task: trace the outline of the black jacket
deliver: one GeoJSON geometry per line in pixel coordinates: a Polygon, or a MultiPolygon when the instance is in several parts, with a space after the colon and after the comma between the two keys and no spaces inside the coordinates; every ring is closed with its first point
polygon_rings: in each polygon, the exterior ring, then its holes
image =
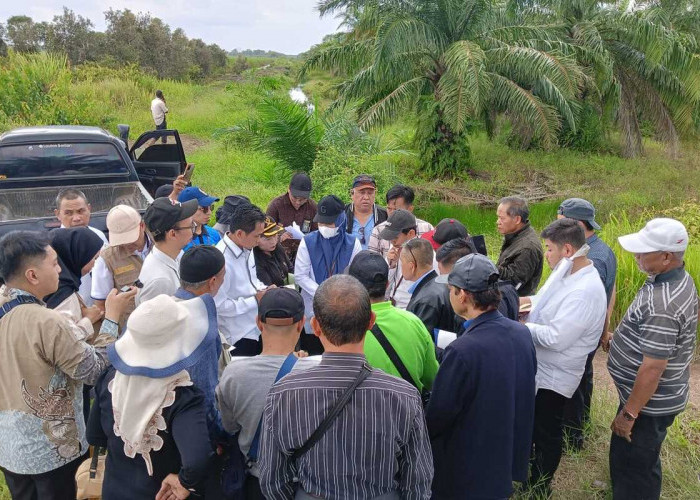
{"type": "Polygon", "coordinates": [[[497,264],[501,279],[510,281],[516,289],[520,297],[533,295],[536,291],[542,276],[544,254],[542,248],[542,243],[537,233],[528,222],[521,230],[505,236],[497,264]]]}
{"type": "MultiPolygon", "coordinates": [[[[380,206],[375,203],[373,207],[374,213],[374,219],[375,227],[388,219],[388,215],[387,211],[384,207],[380,206]]],[[[345,209],[345,213],[347,220],[347,224],[346,233],[351,234],[353,229],[354,213],[354,208],[352,203],[346,205],[345,209]]],[[[370,235],[366,235],[368,242],[370,235]]]]}
{"type": "Polygon", "coordinates": [[[451,305],[449,297],[449,289],[446,284],[436,283],[435,280],[437,273],[433,270],[417,285],[411,297],[406,310],[413,313],[421,319],[430,334],[433,335],[436,328],[452,332],[455,328],[455,314],[451,305]]]}
{"type": "Polygon", "coordinates": [[[284,249],[279,243],[270,256],[257,247],[253,248],[254,257],[256,265],[256,274],[259,280],[267,286],[273,285],[280,287],[285,284],[289,274],[293,269],[284,249]]]}
{"type": "MultiPolygon", "coordinates": [[[[518,321],[519,309],[519,298],[516,291],[511,283],[507,281],[498,281],[498,287],[501,293],[501,300],[498,306],[498,311],[505,317],[514,321],[518,321]]],[[[464,324],[464,319],[456,315],[455,321],[457,325],[455,331],[459,337],[465,332],[464,324]]]]}

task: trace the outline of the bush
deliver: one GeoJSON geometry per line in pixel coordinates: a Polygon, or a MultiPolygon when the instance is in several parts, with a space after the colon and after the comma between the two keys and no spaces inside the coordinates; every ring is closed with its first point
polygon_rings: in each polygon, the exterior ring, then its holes
{"type": "Polygon", "coordinates": [[[350,192],[352,179],[357,175],[364,173],[373,176],[377,183],[377,199],[380,204],[384,198],[387,190],[400,180],[396,173],[393,165],[382,157],[377,155],[370,156],[355,152],[351,152],[335,146],[329,146],[319,151],[311,171],[314,188],[314,197],[318,199],[329,194],[334,194],[346,202],[350,202],[350,192]]]}

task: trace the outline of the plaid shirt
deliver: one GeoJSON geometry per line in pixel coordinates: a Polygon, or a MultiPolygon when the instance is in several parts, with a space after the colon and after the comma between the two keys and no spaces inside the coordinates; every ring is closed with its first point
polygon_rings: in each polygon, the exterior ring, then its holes
{"type": "MultiPolygon", "coordinates": [[[[368,247],[369,250],[379,254],[386,259],[386,255],[391,247],[391,242],[387,240],[383,240],[379,238],[379,234],[386,226],[386,221],[375,226],[371,234],[368,247]]],[[[418,237],[434,229],[433,225],[420,219],[416,219],[417,224],[416,228],[418,237]]]]}

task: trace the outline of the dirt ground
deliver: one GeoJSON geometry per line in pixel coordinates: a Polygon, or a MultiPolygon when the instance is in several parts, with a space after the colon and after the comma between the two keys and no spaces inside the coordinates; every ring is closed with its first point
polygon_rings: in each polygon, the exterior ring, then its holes
{"type": "Polygon", "coordinates": [[[184,151],[186,156],[191,153],[203,146],[206,145],[207,141],[190,135],[180,134],[180,139],[182,143],[184,151]]]}

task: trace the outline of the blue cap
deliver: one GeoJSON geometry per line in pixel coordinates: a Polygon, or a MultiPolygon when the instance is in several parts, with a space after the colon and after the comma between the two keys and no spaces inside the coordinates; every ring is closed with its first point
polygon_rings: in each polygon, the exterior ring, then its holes
{"type": "Polygon", "coordinates": [[[219,198],[217,198],[210,196],[199,188],[200,187],[192,186],[186,188],[179,194],[178,199],[179,202],[183,202],[195,199],[197,200],[200,207],[206,207],[210,206],[214,203],[219,201],[219,198]]]}

